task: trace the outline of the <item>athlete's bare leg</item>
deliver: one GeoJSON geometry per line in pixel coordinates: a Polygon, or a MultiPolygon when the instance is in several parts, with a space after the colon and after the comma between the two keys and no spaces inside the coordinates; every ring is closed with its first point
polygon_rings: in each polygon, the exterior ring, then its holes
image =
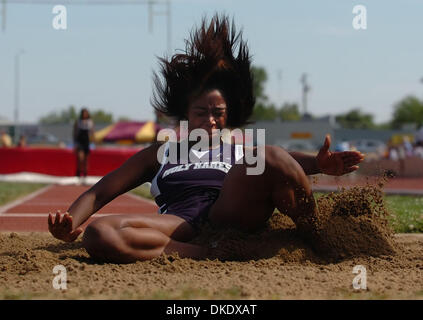
{"type": "Polygon", "coordinates": [[[174,215],[166,214],[144,214],[136,216],[130,215],[124,215],[105,217],[100,218],[92,222],[86,229],[83,236],[83,245],[92,258],[97,260],[108,261],[118,263],[128,263],[140,260],[147,260],[160,256],[162,253],[169,254],[176,252],[181,257],[187,257],[196,259],[205,258],[208,254],[208,249],[206,248],[184,242],[192,239],[196,234],[192,226],[183,219],[174,215]]]}
{"type": "Polygon", "coordinates": [[[87,176],[88,168],[89,153],[87,153],[83,152],[82,165],[82,174],[85,178],[87,176]]]}
{"type": "Polygon", "coordinates": [[[317,211],[310,184],[301,166],[284,149],[274,146],[265,146],[264,155],[259,155],[265,163],[265,169],[262,175],[247,175],[245,164],[234,165],[229,171],[225,179],[224,184],[218,199],[211,209],[208,217],[213,224],[238,227],[247,230],[251,230],[262,226],[271,216],[275,208],[291,217],[298,227],[303,228],[307,220],[303,217],[312,217],[317,211]]]}
{"type": "Polygon", "coordinates": [[[76,165],[77,169],[76,172],[76,176],[81,176],[83,168],[84,154],[84,152],[82,150],[78,149],[76,151],[76,165]]]}

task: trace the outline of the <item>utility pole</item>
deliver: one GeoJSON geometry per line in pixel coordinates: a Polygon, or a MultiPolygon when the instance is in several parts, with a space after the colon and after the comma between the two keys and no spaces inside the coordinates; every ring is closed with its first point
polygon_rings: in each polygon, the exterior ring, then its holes
{"type": "MultiPolygon", "coordinates": [[[[149,29],[151,33],[153,30],[153,19],[154,15],[167,15],[167,50],[169,54],[171,53],[172,43],[171,30],[172,32],[171,23],[171,5],[170,0],[165,0],[161,1],[157,0],[89,0],[91,1],[83,0],[62,0],[59,2],[63,5],[134,5],[143,5],[147,4],[149,13],[149,29]],[[166,6],[166,10],[162,11],[155,12],[153,6],[154,5],[160,5],[166,6]]],[[[18,4],[45,5],[52,5],[57,4],[57,0],[9,0],[9,4],[18,4]]],[[[2,31],[4,32],[6,28],[6,4],[7,0],[0,0],[2,4],[2,9],[1,13],[2,21],[2,31]]]]}
{"type": "Polygon", "coordinates": [[[20,55],[24,54],[26,52],[25,51],[21,49],[16,53],[15,58],[15,89],[14,118],[15,125],[14,136],[14,140],[15,144],[17,144],[19,137],[20,132],[19,123],[19,114],[20,82],[20,55]]]}
{"type": "Polygon", "coordinates": [[[423,76],[420,80],[420,81],[423,85],[423,76]]]}
{"type": "Polygon", "coordinates": [[[170,0],[167,0],[167,42],[168,54],[171,55],[172,46],[171,35],[171,7],[170,0]]]}
{"type": "Polygon", "coordinates": [[[149,0],[148,2],[149,12],[149,30],[151,34],[153,31],[153,19],[155,15],[166,15],[167,17],[167,51],[170,56],[172,48],[171,42],[172,44],[171,31],[171,7],[170,0],[166,0],[166,10],[164,11],[154,11],[153,4],[158,4],[157,2],[153,0],[149,0]]]}
{"type": "Polygon", "coordinates": [[[2,0],[2,8],[1,12],[2,16],[2,31],[4,32],[6,28],[6,0],[2,0]]]}
{"type": "Polygon", "coordinates": [[[280,69],[279,68],[277,72],[278,84],[278,99],[280,104],[282,105],[282,93],[281,95],[282,91],[282,70],[280,69]]]}
{"type": "Polygon", "coordinates": [[[302,85],[302,104],[304,115],[308,114],[307,113],[307,94],[310,90],[312,88],[308,85],[307,80],[307,74],[305,73],[304,72],[300,80],[300,81],[302,85]]]}

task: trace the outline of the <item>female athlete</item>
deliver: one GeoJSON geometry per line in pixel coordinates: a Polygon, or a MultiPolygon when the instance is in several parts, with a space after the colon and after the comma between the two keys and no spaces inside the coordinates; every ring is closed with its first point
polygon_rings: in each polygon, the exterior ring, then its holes
{"type": "MultiPolygon", "coordinates": [[[[225,147],[234,152],[234,146],[223,143],[216,145],[211,144],[209,150],[200,151],[193,149],[193,141],[188,142],[189,158],[184,154],[183,141],[155,143],[139,152],[129,159],[119,168],[104,177],[76,200],[65,213],[48,214],[49,231],[57,238],[68,242],[73,241],[83,232],[81,225],[98,210],[118,196],[146,182],[152,182],[151,190],[159,207],[160,213],[133,215],[118,215],[98,218],[88,225],[83,235],[83,246],[93,259],[118,263],[127,263],[155,258],[163,254],[177,253],[181,257],[200,259],[214,256],[216,249],[187,243],[198,234],[199,227],[205,220],[216,226],[228,226],[250,231],[262,226],[271,216],[275,208],[289,215],[296,224],[300,233],[307,237],[313,234],[313,220],[316,215],[316,207],[307,175],[322,173],[332,175],[342,175],[356,170],[364,156],[359,152],[345,152],[333,153],[329,151],[331,141],[328,135],[316,157],[296,152],[289,152],[279,147],[267,145],[261,149],[254,147],[258,161],[264,161],[264,171],[256,176],[247,174],[248,164],[236,162],[233,156],[227,158],[221,157],[225,147]],[[162,161],[173,155],[177,163],[162,161]]],[[[174,55],[169,61],[161,59],[163,81],[155,74],[156,89],[153,100],[154,108],[178,120],[187,120],[189,133],[196,129],[205,129],[212,142],[216,129],[235,128],[245,125],[252,113],[254,105],[253,85],[248,48],[227,17],[215,15],[208,24],[204,19],[200,28],[193,32],[184,53],[174,55]]]]}
{"type": "Polygon", "coordinates": [[[90,140],[93,140],[94,124],[90,116],[88,109],[82,108],[80,113],[80,117],[75,121],[73,131],[73,137],[75,149],[76,158],[76,176],[78,177],[82,176],[86,178],[88,170],[88,162],[90,151],[90,140]]]}

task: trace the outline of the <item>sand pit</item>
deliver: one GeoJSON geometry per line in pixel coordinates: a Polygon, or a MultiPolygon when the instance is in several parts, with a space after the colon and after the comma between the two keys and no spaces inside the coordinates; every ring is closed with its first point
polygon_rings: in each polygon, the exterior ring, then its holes
{"type": "Polygon", "coordinates": [[[90,260],[80,241],[70,244],[63,243],[44,233],[2,233],[0,240],[0,299],[199,299],[370,299],[423,299],[423,237],[419,235],[395,235],[395,241],[404,248],[398,254],[375,257],[365,256],[346,259],[336,263],[326,263],[318,260],[305,245],[295,246],[288,233],[279,235],[291,244],[280,250],[280,255],[249,261],[196,261],[189,259],[175,259],[163,257],[152,261],[124,265],[106,264],[97,264],[90,260]],[[353,289],[352,282],[355,276],[352,272],[355,265],[364,265],[367,270],[367,290],[358,291],[353,289]],[[55,275],[52,270],[59,263],[67,268],[67,290],[60,291],[53,288],[52,281],[55,275]]]}
{"type": "Polygon", "coordinates": [[[100,264],[90,259],[86,251],[82,248],[80,239],[73,243],[65,243],[55,239],[47,233],[0,233],[0,299],[227,299],[423,299],[423,234],[392,234],[386,222],[386,211],[381,200],[381,186],[368,186],[346,190],[318,198],[319,214],[316,224],[318,232],[313,239],[319,239],[319,245],[301,237],[291,219],[280,213],[275,213],[265,227],[249,235],[235,230],[217,230],[205,225],[202,235],[191,242],[215,246],[222,255],[220,259],[198,261],[170,256],[163,256],[154,260],[124,265],[110,264],[100,264]],[[67,271],[67,290],[57,290],[52,287],[53,269],[57,265],[64,265],[67,271]],[[355,276],[352,271],[356,265],[365,266],[367,273],[367,290],[354,289],[352,283],[355,276]]]}

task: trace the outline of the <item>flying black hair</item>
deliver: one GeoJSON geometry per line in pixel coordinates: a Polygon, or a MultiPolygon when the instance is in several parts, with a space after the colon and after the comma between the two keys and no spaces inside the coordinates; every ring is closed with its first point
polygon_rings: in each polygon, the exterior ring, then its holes
{"type": "Polygon", "coordinates": [[[206,91],[214,89],[220,90],[227,103],[227,126],[232,127],[239,127],[248,123],[248,119],[251,115],[255,104],[255,97],[253,93],[253,78],[251,70],[251,63],[247,45],[242,39],[242,32],[237,33],[233,20],[231,27],[227,16],[215,14],[208,25],[204,17],[201,26],[190,33],[190,39],[185,41],[187,47],[183,53],[173,55],[169,61],[163,58],[160,59],[161,74],[164,81],[154,72],[154,79],[155,91],[153,92],[152,105],[158,111],[170,117],[180,120],[186,119],[189,102],[206,91]]]}
{"type": "Polygon", "coordinates": [[[88,114],[88,119],[92,118],[91,117],[88,109],[84,107],[80,110],[80,114],[79,119],[83,119],[83,114],[85,110],[88,114]]]}

